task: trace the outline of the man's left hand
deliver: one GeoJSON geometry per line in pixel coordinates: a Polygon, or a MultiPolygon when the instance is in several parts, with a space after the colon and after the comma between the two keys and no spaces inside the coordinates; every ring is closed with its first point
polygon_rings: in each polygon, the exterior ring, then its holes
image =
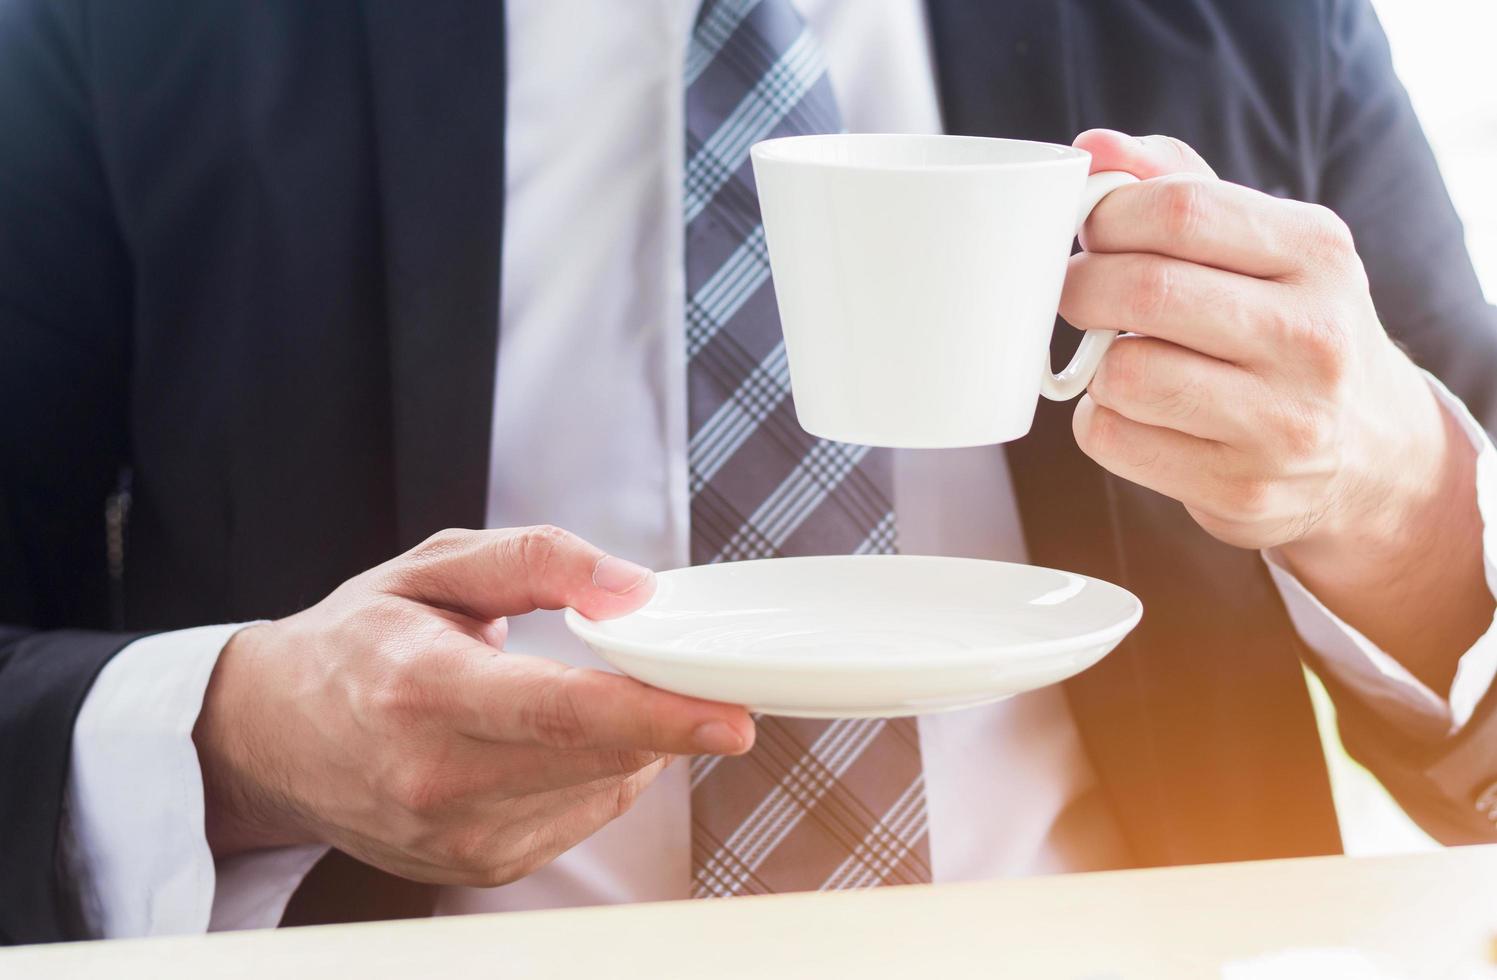
{"type": "MultiPolygon", "coordinates": [[[[1077,137],[1076,145],[1093,153],[1093,170],[1128,170],[1143,180],[1112,192],[1093,212],[1080,237],[1086,250],[1072,257],[1059,312],[1075,327],[1127,330],[1112,346],[1075,412],[1073,427],[1080,448],[1108,471],[1181,501],[1203,529],[1231,545],[1276,549],[1317,594],[1372,637],[1397,646],[1398,624],[1358,623],[1357,596],[1336,597],[1336,581],[1361,582],[1355,563],[1378,562],[1377,574],[1410,571],[1420,550],[1440,542],[1443,534],[1479,540],[1471,445],[1447,417],[1425,377],[1385,333],[1370,297],[1367,278],[1347,226],[1325,207],[1282,199],[1218,179],[1201,157],[1178,140],[1094,130],[1077,137]],[[1459,528],[1431,524],[1463,520],[1459,528]]],[[[1479,542],[1457,570],[1482,590],[1479,542]]]]}

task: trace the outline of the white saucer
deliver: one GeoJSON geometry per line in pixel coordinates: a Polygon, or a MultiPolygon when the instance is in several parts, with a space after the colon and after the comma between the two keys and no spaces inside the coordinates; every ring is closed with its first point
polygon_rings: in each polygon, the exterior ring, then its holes
{"type": "Polygon", "coordinates": [[[697,566],[660,573],[657,593],[641,611],[610,621],[593,621],[568,610],[567,626],[612,666],[643,682],[678,693],[744,705],[766,714],[808,717],[891,717],[975,706],[1061,681],[1091,666],[1116,646],[1141,618],[1142,604],[1130,592],[1106,582],[1067,572],[1003,562],[903,555],[787,558],[697,566]]]}

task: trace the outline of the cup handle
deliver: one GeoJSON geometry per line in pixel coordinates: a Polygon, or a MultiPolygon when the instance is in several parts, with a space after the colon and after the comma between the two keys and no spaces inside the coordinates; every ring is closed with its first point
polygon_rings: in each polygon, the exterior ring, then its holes
{"type": "MultiPolygon", "coordinates": [[[[1042,377],[1041,394],[1048,399],[1062,401],[1072,399],[1083,392],[1096,372],[1102,358],[1117,336],[1117,330],[1092,329],[1086,331],[1076,352],[1068,365],[1058,375],[1050,371],[1047,352],[1045,369],[1042,377]]],[[[1077,234],[1093,210],[1107,194],[1121,186],[1139,181],[1134,175],[1120,171],[1105,171],[1090,175],[1086,182],[1075,223],[1075,230],[1077,234]]]]}

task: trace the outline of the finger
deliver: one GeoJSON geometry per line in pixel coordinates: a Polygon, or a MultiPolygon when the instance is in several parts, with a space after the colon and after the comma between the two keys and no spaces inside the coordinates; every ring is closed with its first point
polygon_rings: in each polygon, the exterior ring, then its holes
{"type": "Polygon", "coordinates": [[[668,765],[668,760],[663,760],[580,799],[569,809],[557,816],[543,821],[536,830],[533,842],[538,867],[590,837],[600,829],[629,810],[640,795],[668,765]]]}
{"type": "Polygon", "coordinates": [[[407,855],[377,844],[373,863],[409,878],[436,883],[491,887],[511,882],[528,875],[587,838],[627,810],[670,761],[665,757],[636,772],[587,787],[572,787],[489,808],[486,812],[454,817],[462,822],[429,858],[414,861],[407,855]]]}
{"type": "Polygon", "coordinates": [[[645,750],[565,750],[543,747],[509,745],[499,749],[491,742],[464,735],[436,775],[445,780],[453,797],[487,799],[527,796],[626,776],[660,760],[663,754],[645,750]]]}
{"type": "Polygon", "coordinates": [[[1192,173],[1214,178],[1215,172],[1195,150],[1179,139],[1163,135],[1133,136],[1109,129],[1092,129],[1079,134],[1072,144],[1092,154],[1092,173],[1119,170],[1134,174],[1142,180],[1178,173],[1192,173]]]}
{"type": "Polygon", "coordinates": [[[1190,505],[1206,499],[1213,475],[1222,465],[1224,453],[1232,452],[1224,445],[1169,429],[1139,423],[1099,404],[1088,394],[1078,402],[1073,418],[1073,431],[1079,447],[1098,464],[1115,475],[1190,505]]]}
{"type": "Polygon", "coordinates": [[[640,750],[658,753],[736,755],[747,751],[753,743],[754,726],[744,707],[683,696],[654,688],[620,675],[572,667],[544,659],[517,654],[481,654],[465,657],[443,672],[441,697],[460,732],[487,741],[569,750],[640,750]]]}
{"type": "Polygon", "coordinates": [[[1258,379],[1243,369],[1166,341],[1140,336],[1123,336],[1109,348],[1087,390],[1097,404],[1136,422],[1173,430],[1203,439],[1238,445],[1254,441],[1254,425],[1245,408],[1262,400],[1258,379]]]}
{"type": "MultiPolygon", "coordinates": [[[[413,627],[425,630],[444,624],[459,636],[478,641],[497,650],[502,649],[508,637],[508,621],[504,618],[490,620],[476,618],[461,612],[402,597],[392,600],[396,606],[406,612],[413,627]]],[[[467,647],[464,640],[438,634],[438,639],[442,644],[467,647]]]]}
{"type": "Polygon", "coordinates": [[[1102,328],[1135,332],[1164,340],[1218,359],[1244,365],[1272,362],[1280,358],[1281,316],[1293,299],[1287,286],[1215,269],[1170,257],[1144,253],[1115,254],[1083,252],[1071,257],[1059,311],[1065,320],[1079,329],[1102,328]]]}
{"type": "Polygon", "coordinates": [[[1286,278],[1300,275],[1307,261],[1324,256],[1334,231],[1335,218],[1326,209],[1274,197],[1240,185],[1183,174],[1127,185],[1108,194],[1090,215],[1080,236],[1084,248],[1096,252],[1146,252],[1169,256],[1257,278],[1286,278]]]}
{"type": "Polygon", "coordinates": [[[548,824],[562,817],[570,811],[587,804],[602,795],[622,792],[631,798],[648,785],[670,764],[674,757],[660,755],[647,764],[629,772],[609,775],[585,782],[538,792],[524,797],[510,799],[501,803],[491,800],[474,812],[475,818],[496,823],[503,822],[518,829],[548,824]]]}
{"type": "Polygon", "coordinates": [[[589,618],[604,619],[625,614],[642,606],[654,594],[654,576],[649,570],[609,554],[571,533],[547,526],[512,529],[441,532],[379,569],[381,583],[388,591],[487,620],[543,609],[570,607],[589,618]]]}
{"type": "MultiPolygon", "coordinates": [[[[562,793],[564,802],[595,792],[672,756],[640,751],[571,751],[496,745],[460,736],[435,750],[413,755],[401,768],[382,775],[387,801],[428,821],[484,817],[501,804],[523,814],[562,793]]],[[[553,813],[565,807],[552,805],[553,813]]]]}

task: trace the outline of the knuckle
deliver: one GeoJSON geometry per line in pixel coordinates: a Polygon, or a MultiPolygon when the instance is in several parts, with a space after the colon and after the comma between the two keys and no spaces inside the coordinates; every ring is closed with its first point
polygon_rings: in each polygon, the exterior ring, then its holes
{"type": "Polygon", "coordinates": [[[1112,346],[1103,359],[1093,380],[1092,385],[1101,402],[1107,404],[1136,397],[1141,390],[1148,375],[1151,355],[1147,344],[1131,338],[1119,338],[1112,346]]]}
{"type": "Polygon", "coordinates": [[[361,596],[347,602],[327,603],[325,607],[329,615],[324,626],[329,641],[335,648],[363,653],[372,651],[377,655],[380,651],[379,639],[388,636],[397,629],[400,618],[398,606],[390,597],[376,592],[372,598],[361,596]]]}
{"type": "Polygon", "coordinates": [[[1277,350],[1294,350],[1300,343],[1306,328],[1302,317],[1296,313],[1280,308],[1268,312],[1263,318],[1261,328],[1268,345],[1277,350]]]}
{"type": "Polygon", "coordinates": [[[570,667],[541,684],[533,697],[526,699],[526,706],[522,712],[522,723],[543,746],[559,749],[583,748],[585,742],[581,714],[577,702],[576,685],[581,673],[577,668],[570,667]]]}
{"type": "Polygon", "coordinates": [[[1171,362],[1170,356],[1175,353],[1166,342],[1143,338],[1113,344],[1120,355],[1119,368],[1126,387],[1125,394],[1132,404],[1147,409],[1149,420],[1184,421],[1196,416],[1206,399],[1205,387],[1199,377],[1177,362],[1171,362]]]}
{"type": "Polygon", "coordinates": [[[1260,477],[1250,476],[1233,479],[1228,485],[1226,505],[1229,512],[1238,522],[1251,522],[1259,520],[1267,513],[1272,493],[1272,482],[1260,477]]]}
{"type": "Polygon", "coordinates": [[[547,524],[523,528],[515,539],[520,564],[531,577],[543,577],[571,536],[567,532],[555,526],[547,524]]]}
{"type": "Polygon", "coordinates": [[[1294,365],[1318,380],[1332,386],[1340,384],[1346,374],[1352,353],[1352,339],[1348,332],[1344,317],[1335,309],[1320,311],[1278,311],[1266,319],[1264,326],[1271,346],[1289,353],[1294,365]]]}
{"type": "Polygon", "coordinates": [[[1322,382],[1331,387],[1339,386],[1345,378],[1351,353],[1351,341],[1339,317],[1311,317],[1300,327],[1298,348],[1305,365],[1322,382]]]}
{"type": "Polygon", "coordinates": [[[1352,238],[1352,230],[1337,212],[1318,203],[1304,203],[1304,229],[1301,234],[1301,250],[1305,260],[1312,272],[1315,265],[1325,265],[1335,269],[1343,269],[1356,259],[1356,245],[1352,238]]]}
{"type": "Polygon", "coordinates": [[[1114,450],[1117,439],[1117,415],[1102,407],[1094,405],[1084,416],[1079,410],[1073,418],[1073,429],[1079,445],[1089,455],[1095,457],[1108,455],[1114,450]]]}
{"type": "Polygon", "coordinates": [[[463,830],[444,838],[431,855],[431,862],[447,870],[446,883],[473,888],[492,888],[508,884],[524,876],[529,871],[523,867],[523,859],[509,854],[507,846],[477,832],[463,830]]]}
{"type": "Polygon", "coordinates": [[[407,553],[408,558],[424,563],[436,558],[447,555],[460,546],[468,536],[475,532],[453,528],[447,528],[431,534],[407,553]]]}
{"type": "Polygon", "coordinates": [[[517,832],[512,829],[493,833],[469,828],[458,832],[446,846],[438,859],[456,873],[457,883],[470,887],[491,888],[509,884],[530,875],[552,861],[570,842],[557,837],[542,826],[525,832],[517,832]]]}
{"type": "Polygon", "coordinates": [[[541,860],[520,859],[522,860],[508,860],[476,870],[468,885],[477,889],[496,889],[503,884],[509,884],[519,880],[534,871],[539,871],[540,867],[546,863],[541,860]]]}
{"type": "Polygon", "coordinates": [[[438,565],[460,549],[475,532],[456,528],[448,528],[434,533],[407,551],[383,565],[376,583],[393,592],[400,593],[412,587],[438,565]]]}
{"type": "Polygon", "coordinates": [[[1173,272],[1169,263],[1163,260],[1150,258],[1139,261],[1127,299],[1128,307],[1136,322],[1148,322],[1163,314],[1169,307],[1175,287],[1173,272]]]}
{"type": "Polygon", "coordinates": [[[489,887],[507,884],[530,875],[547,865],[564,849],[566,842],[544,840],[539,832],[527,837],[515,851],[502,862],[488,869],[485,876],[489,887]]]}
{"type": "Polygon", "coordinates": [[[615,819],[626,813],[637,799],[643,788],[643,780],[637,776],[632,776],[619,782],[609,795],[608,802],[605,813],[609,820],[615,819]]]}
{"type": "Polygon", "coordinates": [[[1301,459],[1317,454],[1324,442],[1326,428],[1316,412],[1292,408],[1281,415],[1277,428],[1280,440],[1291,458],[1301,459]]]}
{"type": "Polygon", "coordinates": [[[427,713],[431,708],[426,672],[420,668],[417,657],[394,661],[386,668],[368,696],[370,706],[387,727],[404,728],[413,724],[416,718],[427,713]]]}
{"type": "Polygon", "coordinates": [[[1162,385],[1147,396],[1148,406],[1159,419],[1168,422],[1187,422],[1201,410],[1202,395],[1200,386],[1192,382],[1179,382],[1172,385],[1162,385]]]}
{"type": "Polygon", "coordinates": [[[1195,156],[1194,151],[1182,140],[1173,136],[1165,135],[1161,138],[1170,146],[1179,164],[1184,165],[1190,164],[1195,156]]]}
{"type": "Polygon", "coordinates": [[[432,767],[421,765],[409,765],[391,779],[392,795],[396,804],[408,812],[420,816],[426,816],[440,812],[452,801],[453,796],[449,783],[432,767]]]}
{"type": "Polygon", "coordinates": [[[381,638],[368,662],[367,701],[387,726],[408,727],[418,723],[427,716],[442,712],[445,708],[440,679],[454,666],[450,648],[443,643],[458,633],[439,624],[411,620],[406,617],[391,622],[378,634],[381,638]]]}
{"type": "Polygon", "coordinates": [[[658,760],[659,754],[643,750],[616,750],[606,754],[605,761],[606,770],[621,773],[635,773],[658,760]]]}
{"type": "Polygon", "coordinates": [[[479,823],[470,823],[451,828],[435,844],[435,857],[441,865],[465,875],[471,880],[481,880],[487,878],[503,867],[503,862],[494,861],[492,842],[489,829],[479,823]]]}
{"type": "Polygon", "coordinates": [[[1208,206],[1205,184],[1198,178],[1182,175],[1160,180],[1157,185],[1161,218],[1165,232],[1172,240],[1189,239],[1198,234],[1205,220],[1208,206]]]}
{"type": "Polygon", "coordinates": [[[1345,259],[1355,254],[1353,235],[1347,223],[1331,209],[1317,204],[1311,204],[1309,226],[1307,234],[1308,244],[1312,253],[1322,258],[1336,260],[1345,259]]]}
{"type": "Polygon", "coordinates": [[[1161,388],[1152,399],[1154,409],[1165,419],[1177,422],[1184,422],[1194,417],[1200,410],[1203,400],[1201,388],[1196,382],[1185,381],[1161,388]]]}
{"type": "Polygon", "coordinates": [[[503,873],[506,866],[485,867],[469,869],[455,866],[449,866],[450,883],[464,888],[485,889],[498,887],[509,883],[517,878],[508,876],[503,873]]]}

